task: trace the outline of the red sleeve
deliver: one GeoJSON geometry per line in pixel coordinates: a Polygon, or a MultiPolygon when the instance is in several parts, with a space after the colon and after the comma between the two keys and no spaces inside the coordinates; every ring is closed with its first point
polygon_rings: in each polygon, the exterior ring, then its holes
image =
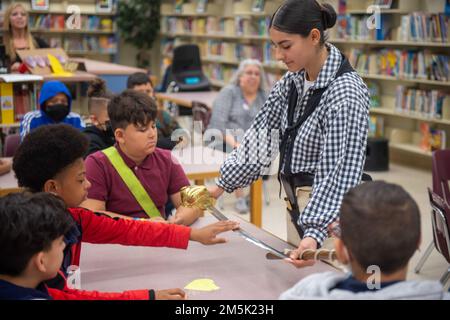
{"type": "Polygon", "coordinates": [[[77,290],[66,288],[62,290],[51,288],[47,288],[49,294],[53,299],[58,300],[149,300],[149,290],[134,290],[126,291],[118,293],[93,291],[77,290]]]}
{"type": "Polygon", "coordinates": [[[89,210],[81,208],[69,208],[69,211],[75,220],[81,227],[83,242],[102,244],[116,244],[138,246],[170,247],[183,249],[187,248],[190,236],[190,228],[185,226],[172,224],[124,219],[114,219],[101,215],[97,215],[93,212],[89,210]]]}

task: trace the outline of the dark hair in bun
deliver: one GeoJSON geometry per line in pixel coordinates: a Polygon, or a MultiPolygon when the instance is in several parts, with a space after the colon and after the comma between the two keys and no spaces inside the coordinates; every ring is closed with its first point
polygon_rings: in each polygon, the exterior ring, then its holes
{"type": "Polygon", "coordinates": [[[322,18],[325,31],[327,29],[333,28],[332,27],[336,24],[337,18],[337,14],[333,7],[330,4],[326,3],[322,5],[322,18]]]}
{"type": "Polygon", "coordinates": [[[89,86],[87,90],[87,96],[90,98],[101,98],[112,99],[114,95],[108,90],[106,86],[106,82],[102,79],[100,78],[96,78],[89,86]]]}
{"type": "Polygon", "coordinates": [[[307,37],[313,29],[319,29],[321,36],[321,40],[320,44],[323,46],[326,40],[324,31],[331,28],[336,24],[337,16],[335,9],[329,4],[320,4],[315,0],[286,0],[275,12],[272,17],[269,27],[285,33],[298,34],[304,37],[307,37]]]}

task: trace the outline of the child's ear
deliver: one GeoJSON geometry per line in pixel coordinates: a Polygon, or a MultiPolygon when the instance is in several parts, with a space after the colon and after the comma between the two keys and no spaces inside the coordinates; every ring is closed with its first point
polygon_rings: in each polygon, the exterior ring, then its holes
{"type": "Polygon", "coordinates": [[[117,128],[114,132],[115,140],[120,143],[124,144],[125,140],[124,139],[124,130],[120,128],[117,128]]]}
{"type": "Polygon", "coordinates": [[[336,252],[337,257],[339,261],[343,264],[349,264],[350,260],[350,259],[347,248],[342,240],[338,238],[335,238],[334,241],[334,245],[336,252]]]}
{"type": "Polygon", "coordinates": [[[46,271],[45,255],[43,251],[41,251],[33,256],[32,260],[35,266],[39,272],[43,273],[47,272],[46,271]]]}
{"type": "Polygon", "coordinates": [[[54,194],[57,194],[58,190],[58,182],[57,184],[56,180],[50,179],[51,180],[47,180],[44,184],[44,190],[42,191],[54,194]]]}
{"type": "Polygon", "coordinates": [[[94,125],[98,125],[98,120],[96,115],[90,114],[92,115],[89,115],[90,122],[94,125]]]}

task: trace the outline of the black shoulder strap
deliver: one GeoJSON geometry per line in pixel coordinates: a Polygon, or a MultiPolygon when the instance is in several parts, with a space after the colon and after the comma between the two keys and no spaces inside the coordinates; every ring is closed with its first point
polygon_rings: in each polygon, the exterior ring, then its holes
{"type": "MultiPolygon", "coordinates": [[[[292,82],[289,95],[288,118],[288,125],[281,139],[280,148],[280,153],[279,172],[280,174],[283,167],[283,163],[286,162],[284,166],[284,173],[288,175],[292,173],[291,168],[291,162],[295,137],[296,137],[298,131],[301,126],[313,112],[319,104],[322,96],[328,87],[321,88],[314,90],[306,105],[304,112],[294,124],[293,121],[298,98],[298,93],[294,82],[292,82]],[[287,157],[287,159],[285,155],[291,155],[287,157]]],[[[347,58],[342,53],[342,62],[335,76],[335,80],[346,73],[354,71],[347,58]]]]}

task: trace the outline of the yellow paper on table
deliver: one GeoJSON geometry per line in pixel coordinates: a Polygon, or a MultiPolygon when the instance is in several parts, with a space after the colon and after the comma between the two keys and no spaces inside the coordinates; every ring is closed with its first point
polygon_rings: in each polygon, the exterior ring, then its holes
{"type": "Polygon", "coordinates": [[[50,54],[48,54],[48,58],[49,60],[50,66],[54,75],[57,76],[68,77],[73,76],[73,74],[69,72],[66,72],[60,62],[54,55],[50,54]]]}
{"type": "Polygon", "coordinates": [[[209,279],[197,279],[186,285],[184,289],[188,290],[201,291],[213,291],[221,289],[215,284],[213,280],[209,279]]]}

